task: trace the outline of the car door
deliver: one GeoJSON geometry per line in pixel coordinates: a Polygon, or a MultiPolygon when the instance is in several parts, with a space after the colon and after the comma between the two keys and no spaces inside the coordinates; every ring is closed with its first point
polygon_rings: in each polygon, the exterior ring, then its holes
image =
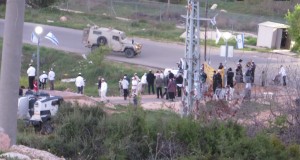
{"type": "Polygon", "coordinates": [[[120,37],[118,36],[113,35],[112,38],[112,47],[113,51],[122,51],[122,45],[120,41],[120,37]]]}

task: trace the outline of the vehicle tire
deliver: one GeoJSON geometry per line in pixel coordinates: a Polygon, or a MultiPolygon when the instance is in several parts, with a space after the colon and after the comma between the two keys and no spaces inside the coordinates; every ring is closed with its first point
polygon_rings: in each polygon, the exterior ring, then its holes
{"type": "Polygon", "coordinates": [[[97,39],[97,43],[99,46],[103,46],[107,44],[107,39],[104,37],[100,37],[97,39]]]}
{"type": "Polygon", "coordinates": [[[128,58],[130,58],[134,57],[135,54],[133,49],[127,48],[129,49],[125,49],[124,54],[125,52],[125,56],[128,58]]]}
{"type": "Polygon", "coordinates": [[[97,45],[92,45],[91,50],[92,51],[96,50],[99,46],[97,45]]]}

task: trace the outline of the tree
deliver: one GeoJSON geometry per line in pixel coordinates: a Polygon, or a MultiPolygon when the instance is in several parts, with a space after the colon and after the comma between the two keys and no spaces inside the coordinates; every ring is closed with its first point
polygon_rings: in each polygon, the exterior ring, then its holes
{"type": "Polygon", "coordinates": [[[288,12],[285,16],[285,20],[286,19],[288,24],[290,27],[288,28],[289,34],[291,37],[295,42],[294,47],[293,45],[292,51],[299,52],[300,50],[300,20],[299,22],[300,16],[300,5],[298,4],[294,7],[294,11],[292,13],[289,9],[288,12]]]}

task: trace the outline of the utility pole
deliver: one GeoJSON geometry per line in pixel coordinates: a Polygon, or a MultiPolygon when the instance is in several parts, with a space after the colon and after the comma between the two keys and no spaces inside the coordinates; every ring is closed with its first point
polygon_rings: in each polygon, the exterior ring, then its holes
{"type": "Polygon", "coordinates": [[[186,21],[186,31],[185,52],[183,69],[184,71],[183,91],[182,104],[183,106],[182,111],[182,115],[185,116],[192,114],[194,106],[195,100],[199,101],[202,96],[201,94],[200,81],[200,47],[199,43],[200,37],[200,7],[199,0],[188,0],[187,12],[186,21]]]}
{"type": "MultiPolygon", "coordinates": [[[[206,63],[207,57],[207,31],[208,23],[210,22],[206,21],[205,22],[205,31],[204,29],[205,32],[204,37],[205,35],[204,40],[204,60],[206,63]]],[[[208,16],[208,0],[206,0],[205,7],[205,18],[209,17],[208,16]]]]}
{"type": "Polygon", "coordinates": [[[21,65],[22,44],[23,36],[24,13],[25,9],[25,0],[9,0],[6,4],[6,8],[4,28],[2,56],[0,84],[0,127],[10,138],[10,144],[12,145],[16,143],[17,122],[18,94],[21,65]]]}

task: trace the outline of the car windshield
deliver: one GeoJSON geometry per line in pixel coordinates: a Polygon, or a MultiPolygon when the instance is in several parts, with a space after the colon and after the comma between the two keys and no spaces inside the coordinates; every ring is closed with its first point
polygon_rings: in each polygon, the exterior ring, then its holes
{"type": "Polygon", "coordinates": [[[122,40],[126,39],[126,37],[125,33],[121,33],[120,37],[121,37],[122,40]]]}

